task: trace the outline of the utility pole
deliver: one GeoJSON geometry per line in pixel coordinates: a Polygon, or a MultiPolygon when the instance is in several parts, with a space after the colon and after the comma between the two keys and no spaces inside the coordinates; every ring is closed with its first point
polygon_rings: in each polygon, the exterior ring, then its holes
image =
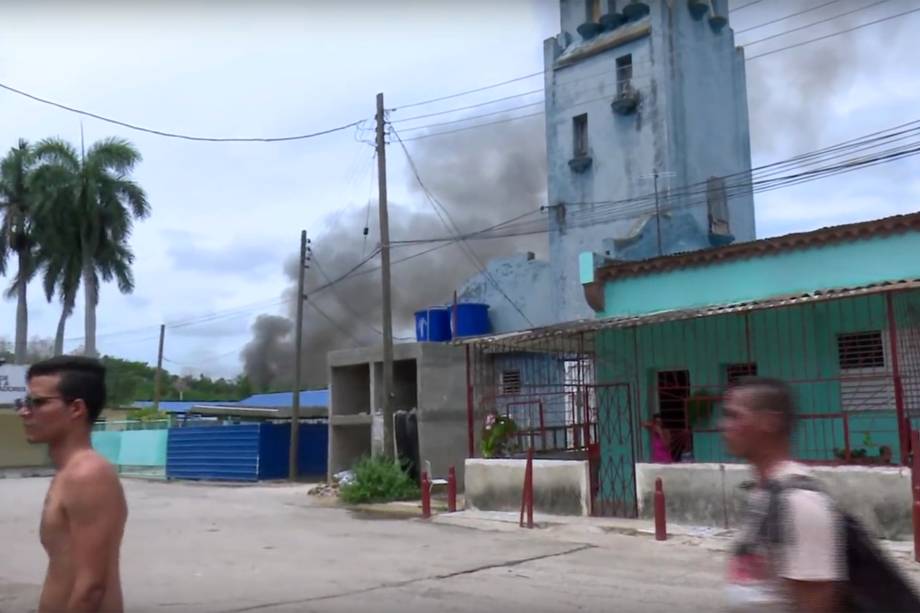
{"type": "Polygon", "coordinates": [[[654,174],[655,207],[656,215],[657,250],[658,256],[663,255],[662,249],[661,226],[661,218],[659,202],[658,183],[658,179],[659,175],[657,171],[654,174]]]}
{"type": "Polygon", "coordinates": [[[391,458],[396,456],[393,447],[393,407],[392,402],[393,388],[393,348],[391,302],[390,253],[387,203],[386,147],[384,94],[379,92],[376,99],[376,150],[378,166],[379,214],[381,261],[382,300],[383,364],[383,447],[384,457],[391,458]]]}
{"type": "Polygon", "coordinates": [[[154,397],[153,401],[154,409],[159,411],[160,400],[161,396],[161,384],[162,368],[164,349],[165,325],[161,324],[160,328],[158,352],[157,367],[155,375],[154,397]]]}
{"type": "Polygon", "coordinates": [[[294,383],[292,392],[291,427],[289,457],[289,477],[290,481],[296,481],[298,477],[300,403],[302,354],[303,320],[303,314],[305,299],[304,289],[305,279],[305,272],[308,267],[308,242],[307,234],[304,229],[301,234],[298,274],[296,324],[295,332],[294,383]]]}

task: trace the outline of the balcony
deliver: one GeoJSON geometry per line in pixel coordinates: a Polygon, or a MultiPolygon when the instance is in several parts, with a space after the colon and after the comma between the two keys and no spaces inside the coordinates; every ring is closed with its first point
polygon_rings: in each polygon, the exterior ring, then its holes
{"type": "Polygon", "coordinates": [[[636,111],[640,101],[640,96],[639,91],[632,86],[630,81],[626,81],[618,84],[618,91],[611,104],[612,109],[614,113],[622,115],[627,115],[636,111]]]}

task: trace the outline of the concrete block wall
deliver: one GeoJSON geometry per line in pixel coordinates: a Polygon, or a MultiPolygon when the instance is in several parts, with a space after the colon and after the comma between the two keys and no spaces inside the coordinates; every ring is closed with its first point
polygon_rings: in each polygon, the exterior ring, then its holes
{"type": "MultiPolygon", "coordinates": [[[[676,523],[729,528],[736,528],[740,522],[745,496],[741,484],[754,478],[748,466],[737,464],[694,464],[678,465],[638,464],[636,470],[639,511],[640,518],[653,519],[654,484],[657,477],[662,478],[666,499],[668,520],[676,523]]],[[[902,467],[842,467],[813,467],[811,472],[843,508],[861,520],[869,530],[878,537],[892,539],[904,539],[912,537],[911,500],[911,471],[902,467]]]]}
{"type": "Polygon", "coordinates": [[[0,469],[7,468],[27,468],[50,467],[51,463],[45,445],[33,445],[27,442],[21,421],[13,410],[0,409],[0,469]]]}
{"type": "MultiPolygon", "coordinates": [[[[541,460],[533,460],[534,508],[536,512],[561,515],[587,516],[590,512],[590,484],[588,461],[541,460]]],[[[514,459],[467,459],[465,498],[467,508],[484,511],[520,511],[526,460],[514,459]]]]}
{"type": "MultiPolygon", "coordinates": [[[[430,462],[433,476],[446,477],[450,465],[456,468],[459,487],[463,487],[464,460],[467,455],[466,369],[464,349],[441,343],[402,343],[394,346],[394,388],[395,409],[417,409],[420,460],[430,462]]],[[[330,371],[331,404],[330,408],[329,475],[350,468],[360,456],[382,448],[382,429],[372,428],[373,418],[382,408],[382,347],[367,347],[330,353],[327,360],[330,371]],[[355,399],[362,399],[370,413],[365,416],[357,414],[355,399]]]]}

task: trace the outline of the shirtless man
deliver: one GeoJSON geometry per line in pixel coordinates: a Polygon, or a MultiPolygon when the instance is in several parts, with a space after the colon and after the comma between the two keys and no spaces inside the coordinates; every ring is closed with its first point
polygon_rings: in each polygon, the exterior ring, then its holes
{"type": "Polygon", "coordinates": [[[48,443],[51,458],[57,470],[46,497],[40,525],[40,538],[49,560],[38,609],[39,613],[80,612],[122,612],[123,602],[119,572],[119,552],[128,509],[116,470],[91,447],[91,427],[103,408],[106,396],[105,369],[98,361],[87,358],[64,356],[33,364],[27,374],[28,395],[18,410],[30,443],[48,443]]]}

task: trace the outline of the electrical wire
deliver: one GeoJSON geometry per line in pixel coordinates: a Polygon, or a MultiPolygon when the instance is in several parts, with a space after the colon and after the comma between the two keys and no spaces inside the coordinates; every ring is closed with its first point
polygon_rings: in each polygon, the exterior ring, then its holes
{"type": "MultiPolygon", "coordinates": [[[[806,167],[822,162],[828,162],[873,148],[884,142],[888,145],[920,136],[920,121],[913,121],[841,143],[820,150],[724,177],[727,191],[742,194],[749,189],[759,193],[839,174],[915,155],[920,141],[915,141],[873,154],[850,158],[839,163],[819,167],[778,177],[773,176],[781,170],[798,166],[806,167]],[[741,178],[742,182],[733,184],[727,181],[734,178],[741,178]],[[755,174],[762,178],[755,180],[755,174]]],[[[628,218],[654,210],[654,194],[647,194],[640,197],[615,201],[580,203],[566,203],[571,206],[580,205],[598,206],[614,211],[614,215],[604,214],[600,217],[597,210],[591,212],[591,217],[585,216],[584,225],[608,221],[618,218],[628,218]]],[[[502,228],[502,232],[493,232],[489,228],[459,237],[463,239],[492,239],[546,232],[545,223],[538,228],[520,224],[516,227],[509,221],[497,225],[502,228]]],[[[704,201],[708,188],[705,181],[669,192],[661,197],[665,204],[670,200],[699,196],[704,199],[688,202],[689,207],[704,201]]],[[[394,241],[394,245],[424,244],[430,242],[454,242],[458,237],[450,236],[431,239],[417,239],[409,241],[394,241]]],[[[567,225],[575,224],[577,217],[571,221],[567,220],[567,225]]]]}
{"type": "MultiPolygon", "coordinates": [[[[329,285],[339,305],[347,311],[353,318],[378,335],[383,337],[383,332],[378,328],[363,320],[364,316],[358,313],[337,293],[335,284],[329,285]]],[[[312,257],[312,261],[320,275],[325,279],[327,283],[332,281],[328,274],[324,270],[320,262],[314,253],[312,257]]],[[[405,337],[400,337],[394,336],[394,340],[411,340],[405,337]]]]}
{"type": "Polygon", "coordinates": [[[457,93],[403,105],[399,105],[388,110],[394,111],[401,110],[443,101],[485,91],[538,76],[542,76],[545,71],[541,71],[506,80],[501,82],[472,89],[457,93]]]}
{"type": "Polygon", "coordinates": [[[905,16],[914,13],[920,12],[920,7],[882,18],[826,35],[776,49],[746,58],[746,61],[750,61],[784,51],[796,48],[862,29],[874,25],[905,16]]]}
{"type": "Polygon", "coordinates": [[[750,2],[741,6],[734,8],[729,11],[730,13],[740,11],[751,6],[758,4],[764,0],[754,0],[750,2]]]}
{"type": "MultiPolygon", "coordinates": [[[[773,176],[784,170],[811,166],[868,150],[883,144],[899,143],[920,135],[920,120],[915,120],[833,144],[824,148],[726,176],[727,197],[735,197],[749,189],[753,192],[760,193],[894,161],[917,154],[918,142],[911,142],[871,155],[864,155],[835,164],[779,177],[773,176]],[[732,179],[741,179],[741,183],[728,183],[732,179]]],[[[535,210],[460,236],[391,241],[391,246],[398,248],[429,243],[437,243],[434,247],[394,260],[393,265],[412,260],[462,240],[503,238],[548,232],[544,220],[538,228],[526,219],[543,211],[535,210]]],[[[587,225],[631,218],[653,211],[653,193],[616,201],[570,202],[569,207],[591,206],[595,209],[588,214],[570,213],[572,226],[587,225]]],[[[254,311],[290,303],[293,298],[258,302],[196,316],[167,324],[168,329],[188,327],[240,316],[254,311]]],[[[688,207],[706,202],[703,182],[666,192],[660,198],[666,210],[675,210],[668,204],[682,198],[690,198],[688,207]]],[[[380,252],[378,248],[341,275],[309,291],[315,295],[350,278],[376,272],[380,266],[360,270],[380,252]]],[[[109,343],[140,342],[158,338],[152,334],[159,326],[145,326],[131,329],[100,333],[96,339],[107,339],[148,333],[146,338],[113,341],[109,343]]],[[[84,337],[67,337],[68,342],[84,340],[84,337]]]]}
{"type": "Polygon", "coordinates": [[[841,0],[830,0],[822,4],[775,19],[763,23],[758,25],[735,31],[735,35],[739,35],[777,23],[795,17],[811,12],[815,11],[836,3],[841,0]]]}
{"type": "Polygon", "coordinates": [[[544,115],[543,111],[533,113],[475,125],[446,131],[442,131],[406,138],[405,141],[408,142],[463,132],[468,130],[497,125],[513,121],[535,117],[544,115]]]}
{"type": "Polygon", "coordinates": [[[819,25],[872,8],[879,5],[889,2],[891,0],[878,0],[867,5],[830,17],[797,27],[747,43],[742,43],[742,46],[748,47],[781,37],[819,25]]]}
{"type": "Polygon", "coordinates": [[[356,121],[336,127],[305,134],[277,137],[208,137],[196,136],[148,128],[83,110],[46,99],[0,82],[0,88],[35,101],[74,113],[133,130],[165,137],[191,141],[210,142],[259,142],[266,143],[305,140],[341,131],[358,126],[365,120],[356,121]]]}
{"type": "Polygon", "coordinates": [[[516,302],[510,298],[488,269],[479,259],[461,237],[462,233],[446,208],[430,191],[424,183],[416,165],[408,149],[396,129],[391,126],[391,131],[400,144],[412,171],[420,187],[447,230],[454,233],[459,238],[459,243],[478,269],[490,282],[494,287],[518,313],[529,326],[533,327],[533,323],[527,316],[516,302]]]}
{"type": "Polygon", "coordinates": [[[306,299],[303,301],[312,308],[329,323],[340,332],[353,340],[356,344],[360,345],[362,341],[336,321],[324,311],[313,301],[306,299]]]}

